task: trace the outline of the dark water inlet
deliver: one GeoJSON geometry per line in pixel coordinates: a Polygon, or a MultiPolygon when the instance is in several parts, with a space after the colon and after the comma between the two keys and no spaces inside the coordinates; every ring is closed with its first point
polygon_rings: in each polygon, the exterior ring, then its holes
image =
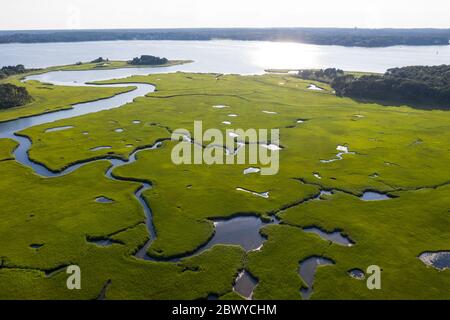
{"type": "Polygon", "coordinates": [[[30,248],[34,249],[38,249],[42,247],[44,244],[32,244],[31,243],[30,248]]]}
{"type": "Polygon", "coordinates": [[[258,280],[250,274],[247,270],[242,270],[238,275],[235,281],[233,288],[233,290],[248,300],[252,299],[253,292],[258,283],[258,280]]]}
{"type": "Polygon", "coordinates": [[[117,243],[119,243],[110,239],[95,239],[97,240],[92,239],[88,239],[86,240],[90,243],[92,243],[100,247],[107,247],[117,243]]]}
{"type": "Polygon", "coordinates": [[[101,197],[97,197],[95,200],[95,202],[102,203],[113,203],[114,201],[115,200],[102,196],[101,197]]]}
{"type": "Polygon", "coordinates": [[[354,242],[349,238],[345,236],[339,231],[327,232],[317,227],[308,227],[303,229],[305,232],[309,233],[313,233],[321,237],[322,239],[327,240],[340,245],[346,246],[350,246],[354,245],[354,242]]]}
{"type": "Polygon", "coordinates": [[[225,220],[214,220],[215,232],[213,237],[203,249],[207,249],[217,244],[224,244],[239,245],[247,251],[254,250],[262,246],[263,243],[266,239],[260,234],[259,229],[270,223],[264,223],[259,217],[253,216],[243,216],[225,220]]]}
{"type": "Polygon", "coordinates": [[[263,245],[266,240],[259,232],[262,227],[271,224],[278,224],[279,220],[274,218],[271,222],[263,222],[258,216],[237,216],[229,219],[217,219],[213,220],[215,232],[211,239],[203,245],[198,248],[194,251],[183,255],[171,258],[163,259],[152,257],[147,255],[147,250],[151,244],[151,240],[137,252],[136,257],[152,261],[162,261],[177,262],[184,258],[185,258],[200,254],[216,245],[222,244],[225,245],[239,245],[246,251],[259,250],[263,245]]]}
{"type": "Polygon", "coordinates": [[[365,274],[363,270],[356,268],[348,271],[349,276],[355,279],[360,280],[364,280],[365,278],[365,274]]]}
{"type": "Polygon", "coordinates": [[[389,200],[393,198],[391,197],[386,194],[381,193],[372,191],[366,191],[368,192],[364,192],[360,199],[364,201],[378,201],[389,200]]]}
{"type": "Polygon", "coordinates": [[[437,251],[435,252],[425,252],[420,255],[419,258],[422,262],[428,266],[430,266],[441,271],[448,269],[450,269],[450,251],[437,251]]]}
{"type": "Polygon", "coordinates": [[[309,288],[302,288],[300,291],[302,296],[304,300],[308,300],[312,294],[314,278],[316,273],[317,268],[320,266],[334,265],[334,262],[332,260],[322,257],[317,256],[313,256],[301,261],[299,267],[299,272],[298,270],[300,276],[308,287],[309,288]]]}

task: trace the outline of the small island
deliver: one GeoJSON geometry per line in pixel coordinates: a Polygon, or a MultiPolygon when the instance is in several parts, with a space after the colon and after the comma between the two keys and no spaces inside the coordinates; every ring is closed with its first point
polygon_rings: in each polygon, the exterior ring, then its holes
{"type": "Polygon", "coordinates": [[[141,57],[136,57],[132,60],[128,62],[129,64],[134,65],[152,65],[150,66],[159,65],[164,65],[170,62],[167,58],[162,58],[154,56],[148,55],[141,55],[141,57]]]}
{"type": "Polygon", "coordinates": [[[53,68],[53,70],[64,71],[72,71],[95,70],[101,69],[105,70],[125,68],[142,68],[167,67],[189,63],[194,62],[191,60],[170,60],[164,57],[158,57],[150,55],[141,55],[140,57],[136,57],[131,60],[127,61],[119,60],[111,60],[107,58],[99,57],[89,62],[78,62],[72,65],[61,66],[53,68]]]}

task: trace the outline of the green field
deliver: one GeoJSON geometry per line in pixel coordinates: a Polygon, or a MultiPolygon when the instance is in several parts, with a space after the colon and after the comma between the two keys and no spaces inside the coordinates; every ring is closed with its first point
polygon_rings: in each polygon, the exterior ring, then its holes
{"type": "MultiPolygon", "coordinates": [[[[298,273],[299,262],[311,256],[323,256],[333,260],[335,265],[318,268],[311,299],[450,299],[450,270],[439,271],[424,264],[417,258],[422,252],[450,250],[450,114],[445,111],[423,111],[404,106],[392,107],[359,103],[347,98],[337,98],[328,86],[320,84],[326,90],[318,92],[307,89],[311,83],[286,74],[251,76],[181,73],[128,77],[103,83],[124,83],[123,89],[62,87],[33,82],[23,84],[35,99],[31,105],[0,112],[1,121],[67,107],[75,103],[103,98],[131,89],[126,83],[148,83],[156,86],[157,91],[119,108],[32,127],[19,133],[33,139],[29,157],[57,172],[73,163],[106,156],[126,159],[136,149],[164,140],[161,148],[139,152],[137,161],[113,170],[114,177],[130,181],[110,180],[104,175],[109,166],[107,161],[92,162],[65,176],[44,179],[13,160],[11,153],[16,143],[6,139],[0,139],[0,186],[3,194],[0,198],[0,299],[96,299],[107,282],[106,299],[202,299],[213,293],[224,299],[240,298],[233,290],[233,282],[240,270],[246,269],[259,280],[253,298],[258,299],[301,299],[300,289],[305,286],[298,273]],[[280,172],[276,175],[242,174],[249,165],[174,165],[170,153],[177,142],[166,141],[177,128],[193,129],[194,120],[203,120],[203,129],[280,128],[280,172]],[[148,239],[144,212],[134,196],[141,183],[130,180],[152,182],[152,188],[143,193],[152,210],[157,237],[148,250],[150,257],[167,258],[193,252],[214,234],[213,218],[252,214],[266,219],[275,213],[282,224],[266,226],[260,231],[268,238],[261,250],[246,253],[241,247],[221,245],[178,262],[156,262],[139,260],[133,255],[148,239]],[[346,271],[355,268],[365,269],[372,264],[382,268],[382,290],[368,290],[365,282],[351,278],[346,271]],[[317,226],[326,231],[341,230],[356,243],[350,247],[341,246],[302,231],[307,226],[317,226]],[[78,264],[82,271],[82,290],[67,290],[64,266],[78,264]],[[389,193],[394,198],[384,201],[362,201],[358,197],[368,190],[389,193]],[[319,160],[335,159],[338,145],[347,146],[352,153],[343,155],[342,160],[326,163],[319,160]],[[92,238],[110,238],[116,243],[107,247],[100,247],[86,240],[92,238]],[[271,194],[268,199],[237,191],[238,187],[271,194]],[[322,201],[306,201],[320,194],[320,190],[333,190],[333,195],[322,196],[322,201]],[[46,133],[46,128],[74,126],[69,130],[46,133]],[[98,203],[94,200],[101,195],[113,199],[113,203],[98,203]],[[110,149],[91,151],[97,146],[110,146],[110,149]],[[225,105],[230,107],[217,110],[216,105],[225,105]]],[[[18,83],[17,78],[5,80],[18,83]]]]}

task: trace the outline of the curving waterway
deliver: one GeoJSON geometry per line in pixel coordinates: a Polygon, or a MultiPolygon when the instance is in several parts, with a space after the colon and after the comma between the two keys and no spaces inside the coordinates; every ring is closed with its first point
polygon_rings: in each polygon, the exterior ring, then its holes
{"type": "MultiPolygon", "coordinates": [[[[136,252],[135,257],[139,259],[162,262],[175,263],[184,258],[197,255],[218,244],[229,244],[240,245],[245,251],[260,250],[266,240],[259,232],[262,227],[271,224],[280,224],[279,220],[274,216],[271,221],[264,222],[257,216],[238,216],[227,219],[214,219],[214,234],[208,241],[192,251],[179,256],[168,258],[158,258],[148,255],[147,251],[157,236],[153,222],[151,208],[143,195],[145,191],[152,187],[151,182],[127,179],[114,176],[113,171],[118,167],[135,162],[140,151],[158,149],[167,138],[159,140],[152,145],[138,148],[132,152],[127,160],[108,155],[98,159],[85,161],[71,165],[58,172],[52,171],[44,165],[31,160],[28,153],[32,145],[32,141],[28,137],[19,135],[20,131],[37,125],[50,124],[56,121],[120,107],[132,101],[155,91],[155,87],[149,84],[135,83],[125,83],[127,84],[101,85],[103,87],[115,87],[134,86],[134,90],[116,95],[109,98],[88,102],[73,105],[71,109],[55,111],[50,113],[27,117],[0,123],[0,138],[9,138],[14,140],[19,144],[14,153],[16,161],[29,168],[35,173],[46,178],[59,177],[68,174],[89,163],[97,161],[109,161],[111,165],[104,174],[107,178],[113,180],[131,181],[142,183],[135,192],[135,197],[142,207],[146,217],[146,223],[150,239],[136,252]]],[[[140,74],[159,73],[161,68],[150,69],[133,69],[82,71],[64,71],[52,72],[28,77],[23,81],[35,80],[56,85],[81,86],[101,86],[90,83],[97,81],[119,78],[140,74]]],[[[350,240],[339,233],[328,233],[313,227],[307,231],[315,233],[325,240],[349,246],[350,240]]],[[[244,285],[245,296],[250,299],[257,282],[251,281],[244,285]]],[[[115,243],[108,238],[90,242],[106,247],[115,243]]],[[[240,292],[244,278],[239,274],[233,289],[240,292]]],[[[63,130],[67,127],[59,127],[55,125],[49,130],[63,130]]]]}
{"type": "MultiPolygon", "coordinates": [[[[183,258],[199,254],[217,244],[233,244],[240,245],[247,251],[260,247],[265,240],[259,233],[259,229],[265,225],[258,217],[235,217],[229,220],[218,219],[214,221],[215,233],[209,241],[193,251],[177,257],[169,258],[156,258],[148,255],[147,250],[156,238],[157,234],[152,222],[152,210],[142,194],[151,187],[150,181],[140,181],[116,177],[112,174],[115,168],[135,162],[139,152],[146,150],[153,150],[159,148],[162,144],[163,139],[150,146],[138,148],[125,160],[110,155],[93,160],[88,160],[70,165],[63,170],[56,172],[49,169],[44,165],[33,161],[29,157],[29,151],[33,143],[28,137],[18,134],[23,130],[37,125],[50,124],[56,121],[116,108],[131,102],[136,98],[144,96],[155,91],[155,87],[149,84],[133,83],[106,85],[97,85],[88,83],[120,77],[125,77],[137,74],[146,74],[160,72],[159,68],[145,71],[141,68],[137,69],[125,69],[88,71],[64,71],[52,72],[28,77],[23,81],[35,80],[55,85],[116,87],[133,86],[134,90],[116,95],[109,98],[73,105],[71,109],[55,111],[50,113],[27,117],[0,123],[0,138],[9,138],[14,140],[19,144],[14,153],[16,161],[29,168],[35,173],[43,177],[50,178],[59,177],[73,172],[82,166],[97,161],[109,161],[111,165],[105,173],[106,177],[112,180],[122,180],[137,182],[141,182],[141,186],[135,191],[135,197],[142,207],[146,216],[146,223],[150,239],[143,247],[139,249],[135,256],[140,259],[156,261],[176,262],[183,258]]],[[[113,244],[105,238],[100,244],[107,246],[113,244]]],[[[54,130],[64,129],[55,125],[54,130]]]]}
{"type": "MultiPolygon", "coordinates": [[[[0,123],[0,138],[9,138],[15,140],[19,146],[15,149],[14,154],[16,161],[33,170],[34,173],[47,178],[59,177],[70,173],[82,166],[95,161],[100,161],[104,160],[109,161],[111,165],[104,175],[112,180],[127,180],[120,178],[115,178],[111,173],[116,167],[135,162],[137,153],[145,150],[154,149],[160,147],[161,142],[157,142],[152,146],[137,149],[130,155],[128,160],[124,160],[108,156],[99,159],[87,161],[71,165],[59,172],[55,172],[47,168],[45,165],[37,163],[31,160],[28,153],[32,145],[32,141],[28,137],[19,135],[18,132],[37,125],[48,124],[60,120],[116,108],[120,107],[128,103],[132,102],[135,98],[144,96],[154,91],[155,87],[149,84],[135,83],[129,83],[125,84],[101,85],[103,87],[118,87],[131,86],[136,88],[134,90],[124,93],[118,94],[112,97],[89,102],[76,104],[70,109],[56,111],[49,113],[22,118],[0,123]]],[[[23,81],[32,80],[44,81],[56,85],[97,86],[100,85],[88,84],[80,79],[86,79],[86,72],[69,71],[71,72],[52,72],[45,74],[28,77],[23,81]],[[49,81],[48,77],[54,77],[55,81],[49,81]]],[[[141,204],[146,214],[146,221],[151,239],[155,239],[156,235],[152,222],[151,210],[142,195],[147,189],[151,188],[151,183],[142,180],[142,184],[135,193],[136,198],[141,204]]],[[[98,71],[93,72],[89,71],[89,81],[93,81],[106,80],[112,78],[112,72],[98,71]]],[[[133,69],[120,71],[125,76],[131,76],[138,72],[133,69]]]]}
{"type": "MultiPolygon", "coordinates": [[[[135,149],[126,160],[109,155],[93,160],[88,160],[73,164],[58,172],[52,171],[42,164],[32,161],[29,157],[29,151],[33,143],[28,137],[18,134],[23,130],[37,125],[48,124],[61,120],[121,107],[139,97],[144,96],[155,91],[155,87],[149,84],[133,83],[106,85],[96,85],[91,82],[118,78],[122,78],[138,74],[146,74],[162,72],[160,68],[148,69],[130,69],[82,71],[60,71],[31,76],[22,81],[35,80],[56,85],[74,86],[135,87],[133,90],[104,99],[72,105],[71,109],[61,110],[0,123],[0,138],[9,138],[14,140],[19,144],[14,152],[15,160],[42,177],[49,178],[64,176],[87,164],[97,161],[109,161],[111,165],[104,174],[107,178],[113,180],[131,181],[142,183],[135,192],[135,197],[142,207],[146,217],[146,223],[150,239],[134,254],[136,258],[145,260],[174,263],[184,258],[199,254],[217,244],[230,244],[239,245],[246,251],[260,250],[266,240],[259,232],[262,227],[271,224],[280,224],[279,220],[274,216],[271,221],[264,222],[257,216],[238,216],[227,219],[214,219],[214,234],[208,241],[192,251],[179,256],[168,258],[157,258],[148,255],[147,251],[157,236],[153,222],[151,208],[142,194],[153,186],[150,181],[123,178],[114,176],[113,171],[118,167],[135,162],[139,152],[146,150],[154,150],[160,148],[164,140],[168,140],[169,138],[161,139],[150,146],[146,146],[135,149]]],[[[304,231],[315,233],[325,240],[344,245],[349,245],[353,243],[338,232],[332,233],[327,233],[314,227],[304,231]]],[[[257,281],[244,281],[247,285],[241,283],[247,278],[241,276],[244,272],[239,274],[234,285],[234,290],[243,294],[247,299],[251,299],[252,293],[257,281]]],[[[106,247],[114,243],[110,238],[90,242],[106,247]]],[[[63,130],[69,128],[56,125],[47,130],[63,130]]],[[[307,273],[314,274],[313,270],[307,273]]]]}

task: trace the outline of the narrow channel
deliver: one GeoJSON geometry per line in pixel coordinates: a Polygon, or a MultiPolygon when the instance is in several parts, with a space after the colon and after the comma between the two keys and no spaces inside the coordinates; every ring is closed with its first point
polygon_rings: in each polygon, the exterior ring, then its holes
{"type": "MultiPolygon", "coordinates": [[[[71,165],[58,173],[48,169],[45,165],[37,163],[29,158],[29,151],[32,145],[32,140],[17,133],[23,130],[38,125],[50,123],[60,120],[117,108],[133,101],[135,98],[144,96],[156,90],[153,85],[138,83],[127,83],[125,84],[103,85],[100,87],[137,87],[133,90],[125,93],[118,94],[112,97],[73,105],[71,109],[61,110],[0,123],[0,138],[7,138],[15,140],[19,145],[14,151],[15,160],[25,166],[33,170],[34,173],[46,178],[51,178],[63,176],[75,171],[80,167],[96,161],[109,161],[111,165],[104,175],[111,180],[124,180],[136,182],[135,180],[120,179],[113,176],[112,171],[117,167],[135,162],[137,153],[146,150],[151,150],[161,146],[161,142],[157,142],[153,145],[145,148],[138,148],[132,153],[127,161],[109,156],[94,160],[89,160],[71,165]]],[[[152,186],[149,182],[142,181],[142,184],[135,193],[136,198],[142,206],[146,215],[146,221],[150,237],[153,241],[156,235],[152,222],[151,210],[147,203],[143,197],[143,193],[152,186]]],[[[75,80],[80,73],[76,71],[68,72],[53,72],[53,74],[60,75],[65,81],[46,82],[55,85],[66,85],[73,86],[75,82],[77,86],[87,86],[92,87],[100,85],[81,83],[75,80]]],[[[23,81],[44,79],[49,74],[46,74],[23,79],[23,81]]],[[[93,80],[103,80],[101,71],[93,80]]],[[[129,69],[129,75],[133,75],[133,70],[129,69]]]]}

